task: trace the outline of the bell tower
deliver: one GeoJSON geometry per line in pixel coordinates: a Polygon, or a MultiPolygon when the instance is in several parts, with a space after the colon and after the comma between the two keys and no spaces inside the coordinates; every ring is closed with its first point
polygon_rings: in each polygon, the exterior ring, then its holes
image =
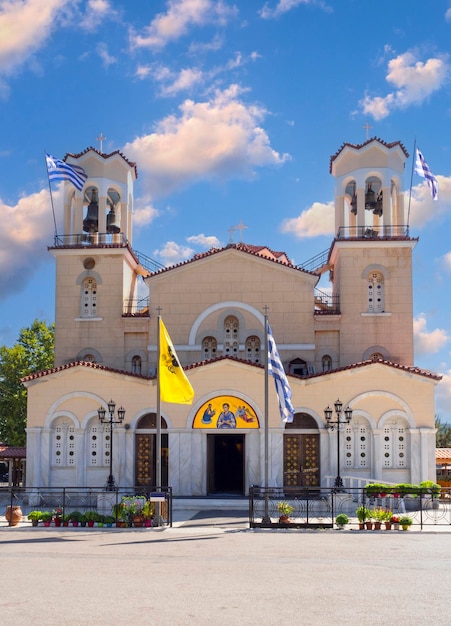
{"type": "Polygon", "coordinates": [[[131,363],[139,363],[139,369],[146,369],[149,317],[147,291],[140,277],[150,274],[141,265],[132,247],[133,186],[137,176],[136,165],[118,151],[106,154],[91,147],[78,154],[67,153],[64,159],[70,165],[82,167],[88,176],[83,188],[80,192],[68,181],[63,182],[63,220],[62,233],[58,233],[50,250],[56,261],[55,365],[61,365],[79,360],[98,362],[113,368],[131,369],[131,363]]]}
{"type": "Polygon", "coordinates": [[[330,170],[335,179],[335,238],[330,249],[329,262],[334,297],[340,302],[340,366],[374,358],[381,358],[405,365],[413,365],[412,251],[418,240],[410,238],[404,205],[403,174],[408,154],[400,142],[388,143],[374,137],[361,145],[344,144],[332,158],[330,170]]]}

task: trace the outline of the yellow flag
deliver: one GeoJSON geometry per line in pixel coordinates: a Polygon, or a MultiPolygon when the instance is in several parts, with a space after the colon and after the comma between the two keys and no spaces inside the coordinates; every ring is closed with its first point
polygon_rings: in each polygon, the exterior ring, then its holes
{"type": "Polygon", "coordinates": [[[163,401],[180,404],[191,404],[194,397],[194,391],[182,368],[170,338],[164,325],[160,317],[159,324],[159,333],[160,337],[159,354],[159,370],[160,392],[160,399],[163,401]]]}

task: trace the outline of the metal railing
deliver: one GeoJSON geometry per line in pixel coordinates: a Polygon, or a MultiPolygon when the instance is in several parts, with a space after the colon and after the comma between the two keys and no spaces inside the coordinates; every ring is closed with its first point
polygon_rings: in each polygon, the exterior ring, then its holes
{"type": "Polygon", "coordinates": [[[123,317],[150,317],[150,298],[148,297],[139,299],[129,298],[124,300],[123,309],[123,317]]]}
{"type": "Polygon", "coordinates": [[[381,226],[373,225],[371,226],[358,226],[340,227],[337,234],[336,239],[343,239],[354,238],[361,239],[392,238],[409,238],[409,225],[393,225],[381,226]]]}
{"type": "MultiPolygon", "coordinates": [[[[0,515],[5,515],[8,507],[20,507],[24,521],[32,510],[49,511],[60,510],[62,516],[77,511],[84,514],[88,511],[95,511],[103,515],[115,516],[115,505],[119,504],[123,497],[142,497],[159,502],[160,497],[164,497],[164,501],[160,503],[159,520],[159,525],[165,525],[172,526],[173,514],[173,504],[172,487],[163,487],[159,489],[151,484],[146,486],[120,487],[113,491],[107,491],[103,488],[97,487],[88,487],[84,488],[76,487],[29,487],[25,488],[11,487],[0,487],[0,515]]],[[[0,525],[11,525],[11,522],[0,520],[0,525]]]]}
{"type": "Polygon", "coordinates": [[[344,513],[349,517],[349,528],[359,528],[359,523],[356,513],[358,506],[366,507],[372,516],[376,510],[384,509],[399,517],[405,515],[411,518],[413,528],[423,529],[424,526],[451,526],[451,488],[443,488],[439,494],[434,495],[426,490],[416,496],[392,494],[370,497],[363,488],[348,489],[340,492],[333,488],[305,487],[264,488],[252,486],[249,491],[249,523],[251,528],[333,528],[337,514],[344,513]],[[281,502],[288,503],[288,508],[292,509],[288,515],[288,521],[281,515],[279,506],[281,502]]]}

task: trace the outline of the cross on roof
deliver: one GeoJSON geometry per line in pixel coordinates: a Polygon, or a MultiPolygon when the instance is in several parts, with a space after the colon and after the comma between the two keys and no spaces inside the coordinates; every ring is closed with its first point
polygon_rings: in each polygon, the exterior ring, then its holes
{"type": "Polygon", "coordinates": [[[96,141],[99,141],[99,151],[102,152],[103,152],[103,141],[107,139],[105,136],[104,137],[101,131],[99,135],[96,139],[96,141]]]}
{"type": "Polygon", "coordinates": [[[373,126],[369,125],[369,124],[367,121],[366,123],[362,128],[366,130],[366,137],[367,141],[369,137],[369,129],[373,128],[373,126]]]}

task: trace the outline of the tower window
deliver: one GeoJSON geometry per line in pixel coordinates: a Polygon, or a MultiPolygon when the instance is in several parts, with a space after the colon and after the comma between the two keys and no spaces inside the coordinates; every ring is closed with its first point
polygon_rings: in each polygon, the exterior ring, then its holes
{"type": "Polygon", "coordinates": [[[82,285],[81,302],[81,317],[88,318],[97,316],[97,282],[91,277],[89,277],[84,280],[82,285]]]}
{"type": "Polygon", "coordinates": [[[245,359],[253,363],[261,363],[261,344],[260,339],[256,336],[251,336],[246,339],[245,348],[245,359]]]}
{"type": "Polygon", "coordinates": [[[383,313],[385,308],[384,285],[384,280],[382,274],[379,272],[371,272],[368,278],[367,288],[368,312],[373,313],[383,313]]]}
{"type": "Polygon", "coordinates": [[[210,336],[203,339],[202,344],[202,359],[208,361],[216,358],[217,354],[217,340],[213,337],[210,336]]]}
{"type": "Polygon", "coordinates": [[[132,365],[131,369],[132,373],[137,374],[141,374],[142,366],[142,360],[140,356],[136,355],[132,358],[132,365]]]}
{"type": "Polygon", "coordinates": [[[223,354],[226,356],[237,356],[239,349],[238,337],[239,325],[238,319],[233,315],[229,315],[224,322],[224,347],[223,354]]]}

